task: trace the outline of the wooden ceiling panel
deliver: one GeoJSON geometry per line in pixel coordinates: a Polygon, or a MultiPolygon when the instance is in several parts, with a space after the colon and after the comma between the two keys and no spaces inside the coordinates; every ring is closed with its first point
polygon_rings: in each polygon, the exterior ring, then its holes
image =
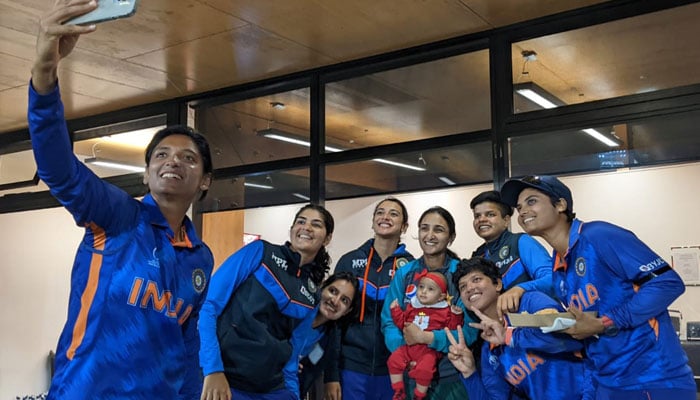
{"type": "MultiPolygon", "coordinates": [[[[183,76],[173,73],[167,73],[148,65],[141,65],[126,61],[117,60],[85,51],[81,49],[76,49],[75,54],[65,60],[62,65],[63,69],[133,88],[146,90],[154,92],[158,96],[175,97],[180,96],[189,92],[188,88],[195,83],[183,76]],[[104,71],[110,71],[106,75],[104,71]]],[[[70,87],[63,85],[69,91],[70,87]]]]}
{"type": "Polygon", "coordinates": [[[7,130],[16,129],[26,127],[27,123],[26,117],[27,111],[28,81],[25,81],[24,85],[14,87],[6,89],[0,90],[0,127],[7,130]]]}
{"type": "Polygon", "coordinates": [[[53,2],[49,0],[0,0],[0,26],[24,33],[30,34],[35,36],[38,29],[38,18],[44,11],[52,6],[53,2]]]}
{"type": "Polygon", "coordinates": [[[254,25],[341,61],[362,57],[487,29],[488,24],[470,11],[459,0],[425,1],[412,1],[408,7],[405,3],[392,0],[314,0],[290,2],[275,2],[274,6],[260,7],[258,0],[202,0],[214,7],[234,14],[254,25]]]}
{"type": "Polygon", "coordinates": [[[84,36],[79,43],[80,48],[111,57],[122,59],[158,50],[181,43],[206,37],[217,33],[244,26],[245,22],[231,15],[222,13],[198,1],[192,0],[149,0],[140,2],[136,14],[132,17],[98,25],[96,32],[84,36]]]}
{"type": "Polygon", "coordinates": [[[544,16],[575,9],[603,2],[607,0],[572,0],[568,1],[552,0],[502,0],[498,1],[488,0],[461,0],[467,7],[486,21],[493,27],[500,27],[544,16]]]}
{"type": "Polygon", "coordinates": [[[184,76],[197,82],[190,90],[194,92],[276,76],[307,69],[332,62],[332,60],[312,50],[253,26],[244,27],[173,46],[129,59],[130,62],[152,67],[175,75],[184,76]]]}
{"type": "Polygon", "coordinates": [[[0,53],[0,64],[3,68],[0,68],[0,85],[4,85],[8,87],[13,87],[22,85],[27,83],[29,79],[31,67],[31,63],[30,61],[2,53],[0,53]]]}
{"type": "MultiPolygon", "coordinates": [[[[35,49],[36,39],[36,35],[22,32],[0,26],[0,54],[10,55],[14,57],[26,60],[33,60],[36,53],[35,49]]],[[[3,64],[3,69],[6,68],[3,64]]]]}

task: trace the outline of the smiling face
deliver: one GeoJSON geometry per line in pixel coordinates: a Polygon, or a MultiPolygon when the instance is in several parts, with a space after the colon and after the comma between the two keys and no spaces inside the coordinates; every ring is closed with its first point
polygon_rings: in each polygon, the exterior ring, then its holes
{"type": "Polygon", "coordinates": [[[422,304],[427,305],[432,305],[446,299],[446,295],[438,285],[437,283],[430,278],[424,276],[419,282],[416,295],[418,299],[422,304]]]}
{"type": "Polygon", "coordinates": [[[400,205],[394,201],[390,200],[385,200],[378,204],[374,212],[372,226],[372,228],[376,236],[387,238],[398,238],[406,231],[408,224],[404,222],[406,218],[400,205]]]}
{"type": "Polygon", "coordinates": [[[349,313],[352,305],[355,294],[355,288],[352,283],[344,279],[339,279],[334,281],[324,288],[321,294],[321,300],[318,312],[321,317],[319,322],[322,323],[333,320],[337,320],[349,313]]]}
{"type": "Polygon", "coordinates": [[[488,242],[495,240],[507,229],[510,221],[510,216],[508,215],[503,216],[501,210],[497,204],[492,202],[483,202],[475,206],[473,210],[473,227],[478,236],[488,242]]]}
{"type": "Polygon", "coordinates": [[[480,271],[476,270],[465,275],[459,279],[458,288],[462,301],[466,307],[478,309],[485,314],[490,316],[496,313],[497,301],[502,288],[502,283],[500,279],[495,283],[486,275],[480,271]]]}
{"type": "Polygon", "coordinates": [[[454,233],[450,232],[447,221],[437,213],[427,213],[421,220],[419,224],[419,243],[424,255],[438,255],[446,252],[447,247],[454,239],[454,233]]]}
{"type": "Polygon", "coordinates": [[[211,175],[204,173],[202,158],[196,145],[187,135],[173,134],[162,139],[155,147],[152,153],[146,170],[143,179],[144,184],[148,185],[151,194],[157,201],[166,197],[180,197],[190,203],[198,193],[209,188],[211,181],[211,175]]]}
{"type": "Polygon", "coordinates": [[[539,236],[555,227],[560,221],[566,221],[566,216],[564,213],[566,209],[566,202],[561,199],[554,205],[548,195],[535,189],[530,188],[526,188],[519,194],[516,208],[518,212],[518,222],[524,231],[531,235],[535,235],[539,236]]]}
{"type": "Polygon", "coordinates": [[[319,250],[330,242],[332,234],[328,234],[322,214],[318,211],[313,209],[305,209],[299,213],[290,230],[290,238],[291,248],[302,255],[302,264],[307,263],[314,259],[319,250]]]}

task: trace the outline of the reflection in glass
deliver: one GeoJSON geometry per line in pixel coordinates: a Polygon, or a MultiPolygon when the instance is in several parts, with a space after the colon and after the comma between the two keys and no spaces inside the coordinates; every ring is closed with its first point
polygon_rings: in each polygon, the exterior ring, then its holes
{"type": "Polygon", "coordinates": [[[638,120],[605,127],[593,127],[597,132],[601,132],[619,144],[615,147],[610,147],[585,134],[583,130],[571,130],[548,132],[509,139],[510,151],[510,176],[521,176],[533,174],[554,174],[622,168],[667,163],[694,161],[700,159],[700,137],[697,133],[697,128],[700,124],[700,110],[638,120]]]}
{"type": "Polygon", "coordinates": [[[197,108],[195,114],[196,128],[208,138],[212,152],[214,165],[216,169],[305,156],[309,156],[310,108],[310,92],[308,88],[304,88],[221,105],[209,106],[204,105],[197,108]]]}
{"type": "Polygon", "coordinates": [[[156,126],[74,142],[74,149],[75,155],[100,177],[108,177],[134,173],[144,172],[145,168],[144,153],[154,134],[165,126],[156,126]]]}
{"type": "Polygon", "coordinates": [[[513,98],[515,113],[527,112],[542,109],[518,94],[517,86],[526,83],[534,83],[546,93],[560,100],[563,106],[682,86],[700,82],[700,49],[693,41],[682,39],[698,37],[700,33],[697,17],[700,13],[700,4],[691,4],[662,11],[518,42],[512,45],[512,56],[513,84],[516,88],[513,98]]]}
{"type": "Polygon", "coordinates": [[[309,201],[309,172],[307,168],[281,171],[264,174],[253,174],[223,179],[216,179],[211,186],[206,198],[201,203],[200,207],[203,212],[209,212],[256,207],[297,203],[309,201]]]}
{"type": "Polygon", "coordinates": [[[420,152],[397,154],[385,158],[403,165],[417,166],[420,170],[411,169],[397,165],[389,165],[372,160],[335,164],[326,166],[326,198],[331,199],[434,188],[442,188],[449,186],[492,181],[491,142],[479,142],[466,145],[460,145],[420,152]]]}
{"type": "Polygon", "coordinates": [[[327,84],[325,90],[326,144],[340,150],[346,150],[443,136],[459,133],[490,129],[490,113],[488,51],[484,50],[327,84]]]}

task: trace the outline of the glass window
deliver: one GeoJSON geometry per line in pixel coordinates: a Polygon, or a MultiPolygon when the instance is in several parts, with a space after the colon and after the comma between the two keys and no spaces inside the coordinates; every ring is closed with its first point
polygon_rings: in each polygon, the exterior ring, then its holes
{"type": "Polygon", "coordinates": [[[19,184],[23,182],[32,181],[36,172],[36,164],[31,150],[24,151],[0,155],[0,187],[5,187],[14,184],[19,184]]]}
{"type": "Polygon", "coordinates": [[[691,38],[700,36],[700,26],[697,22],[697,17],[700,13],[700,4],[691,4],[662,11],[514,43],[512,49],[514,96],[514,112],[518,113],[592,101],[700,83],[700,49],[691,38]]]}
{"type": "Polygon", "coordinates": [[[491,121],[490,114],[488,51],[484,50],[327,84],[325,98],[326,151],[337,151],[410,141],[467,132],[489,129],[491,121]]]}
{"type": "Polygon", "coordinates": [[[94,172],[101,177],[107,177],[144,172],[145,164],[144,154],[147,146],[154,134],[165,126],[153,127],[77,141],[74,144],[74,151],[77,157],[82,161],[94,172]]]}
{"type": "Polygon", "coordinates": [[[195,117],[197,129],[208,137],[212,152],[214,165],[216,169],[305,156],[309,156],[310,116],[310,92],[308,88],[304,88],[216,106],[202,106],[196,109],[195,117]]]}
{"type": "Polygon", "coordinates": [[[200,203],[201,212],[209,212],[238,209],[305,202],[309,202],[309,170],[305,168],[262,174],[252,174],[226,179],[216,179],[212,184],[206,198],[200,203]]]}
{"type": "Polygon", "coordinates": [[[700,110],[638,120],[626,123],[573,130],[554,131],[519,137],[509,138],[510,154],[510,176],[522,176],[530,174],[556,174],[581,171],[592,171],[630,167],[654,164],[681,162],[700,159],[700,136],[695,133],[700,121],[700,110]]]}
{"type": "Polygon", "coordinates": [[[434,188],[444,188],[449,186],[492,181],[492,159],[490,142],[479,142],[465,145],[460,145],[418,152],[398,154],[370,160],[330,165],[326,166],[326,198],[331,199],[434,188]]]}

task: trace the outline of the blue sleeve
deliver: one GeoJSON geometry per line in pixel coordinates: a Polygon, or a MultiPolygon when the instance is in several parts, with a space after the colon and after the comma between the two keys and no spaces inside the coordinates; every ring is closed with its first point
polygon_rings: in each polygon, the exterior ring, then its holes
{"type": "MultiPolygon", "coordinates": [[[[631,283],[658,269],[669,265],[659,255],[654,252],[631,232],[610,224],[599,224],[589,237],[597,252],[598,258],[610,268],[612,272],[631,283]]],[[[672,302],[686,290],[683,281],[675,271],[670,270],[644,283],[634,295],[626,302],[620,304],[609,311],[608,315],[619,328],[630,328],[645,324],[649,320],[665,312],[672,302]]]]}
{"type": "Polygon", "coordinates": [[[183,326],[183,335],[185,344],[187,361],[187,368],[185,372],[185,379],[179,394],[181,400],[199,400],[201,396],[201,391],[203,383],[198,361],[199,341],[199,336],[197,326],[198,315],[191,315],[187,320],[183,326]]]}
{"type": "Polygon", "coordinates": [[[228,258],[212,275],[206,298],[199,315],[200,353],[200,364],[205,376],[215,372],[222,372],[224,369],[221,357],[217,334],[217,319],[226,306],[237,287],[249,277],[260,265],[263,256],[264,242],[260,241],[255,241],[240,249],[228,258]]]}
{"type": "Polygon", "coordinates": [[[387,292],[381,313],[381,329],[384,336],[386,346],[389,351],[393,352],[400,346],[405,344],[403,337],[402,330],[396,327],[391,316],[390,305],[394,300],[399,300],[399,305],[403,310],[403,298],[405,294],[406,282],[405,284],[406,277],[412,268],[413,262],[412,262],[397,270],[387,292]]]}
{"type": "Polygon", "coordinates": [[[478,371],[467,378],[461,377],[469,396],[469,400],[507,400],[511,399],[511,388],[504,378],[498,375],[488,364],[489,355],[487,351],[482,350],[481,361],[478,371]]]}
{"type": "MultiPolygon", "coordinates": [[[[466,308],[462,302],[461,298],[456,298],[458,299],[455,305],[463,309],[464,322],[462,327],[462,331],[467,345],[472,344],[476,338],[477,334],[477,330],[469,326],[469,322],[474,322],[467,312],[466,308]]],[[[433,330],[433,341],[428,346],[428,347],[443,353],[447,353],[450,345],[444,330],[433,330]]],[[[453,330],[452,334],[456,339],[458,336],[457,330],[453,330]]]]}
{"type": "Polygon", "coordinates": [[[324,336],[324,332],[311,328],[313,322],[318,312],[318,306],[304,318],[293,332],[291,337],[292,353],[290,358],[284,367],[283,372],[286,388],[298,397],[300,396],[299,377],[299,366],[301,359],[309,354],[313,348],[324,336]]]}
{"type": "Polygon", "coordinates": [[[555,295],[552,285],[552,271],[553,265],[551,257],[545,248],[536,240],[528,235],[524,234],[520,236],[518,243],[518,249],[521,261],[532,280],[516,285],[527,291],[539,291],[547,294],[551,296],[555,295]]]}
{"type": "Polygon", "coordinates": [[[121,232],[137,224],[139,203],[122,190],[100,179],[74,156],[64,116],[64,111],[58,86],[50,93],[44,96],[37,94],[30,83],[28,116],[29,128],[38,175],[48,186],[52,195],[72,214],[77,224],[83,226],[92,223],[96,224],[108,233],[121,232]]]}
{"type": "MultiPolygon", "coordinates": [[[[536,350],[552,354],[566,352],[575,352],[581,350],[583,346],[582,342],[574,339],[569,335],[561,333],[544,333],[538,328],[515,328],[512,332],[511,340],[508,346],[524,349],[536,350]]],[[[526,312],[532,314],[548,309],[556,310],[558,312],[564,312],[563,307],[557,302],[543,293],[535,292],[527,292],[522,296],[519,312],[526,312]]]]}

